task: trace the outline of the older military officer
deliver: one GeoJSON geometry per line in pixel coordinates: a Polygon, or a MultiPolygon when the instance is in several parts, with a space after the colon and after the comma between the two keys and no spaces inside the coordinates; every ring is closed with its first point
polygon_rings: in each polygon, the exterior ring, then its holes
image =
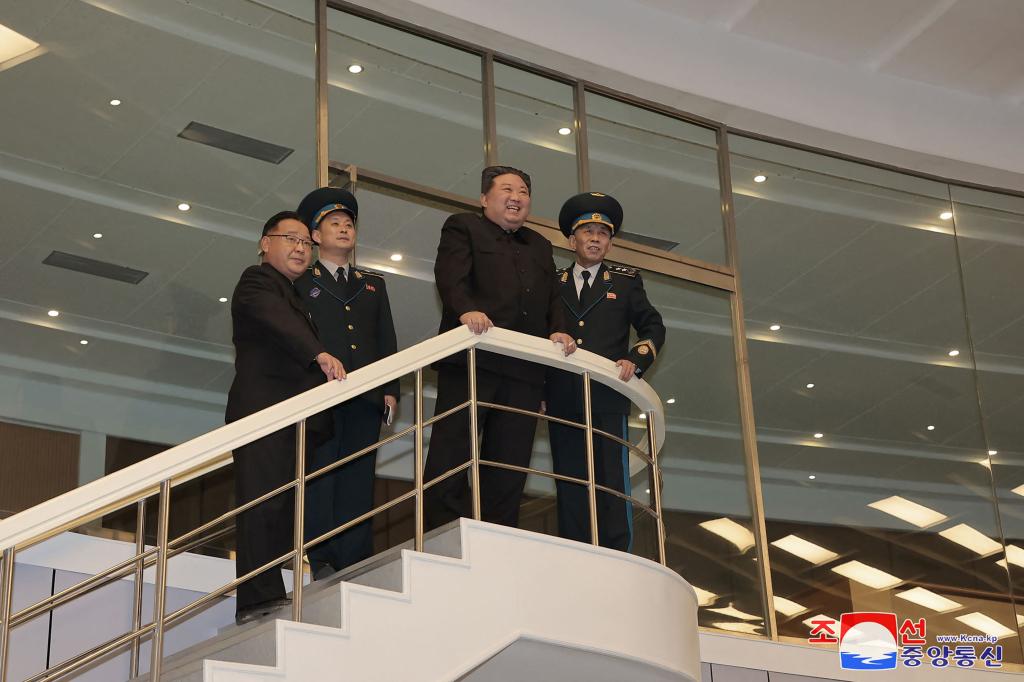
{"type": "MultiPolygon", "coordinates": [[[[348,373],[397,352],[396,336],[385,280],[379,273],[354,267],[350,262],[357,240],[358,203],[350,192],[337,188],[325,187],[313,191],[301,201],[298,211],[319,247],[319,258],[296,282],[296,287],[319,330],[326,349],[340,360],[348,373]]],[[[306,536],[308,541],[372,510],[376,455],[375,450],[309,483],[307,494],[306,536]]],[[[318,469],[371,445],[379,439],[382,417],[386,407],[393,414],[399,393],[398,380],[342,403],[331,410],[335,436],[315,451],[310,459],[310,471],[318,469]]],[[[368,520],[309,549],[308,555],[314,578],[322,578],[370,556],[373,548],[372,521],[368,520]]]]}
{"type": "MultiPolygon", "coordinates": [[[[313,248],[308,229],[295,212],[287,211],[274,215],[265,223],[260,241],[261,264],[245,269],[232,295],[231,309],[235,355],[235,376],[228,395],[226,422],[236,421],[332,379],[342,379],[346,375],[340,362],[326,351],[293,285],[309,264],[313,248]]],[[[236,573],[239,578],[289,551],[292,546],[293,493],[290,489],[238,515],[236,531],[237,545],[236,573]]],[[[288,427],[233,450],[236,502],[240,505],[264,494],[293,479],[295,470],[295,427],[288,427]]],[[[253,620],[289,603],[277,565],[237,586],[236,620],[239,624],[253,620]]],[[[330,424],[319,414],[307,420],[307,431],[311,445],[323,440],[330,434],[330,424]]]]}
{"type": "MultiPolygon", "coordinates": [[[[575,254],[575,263],[557,272],[556,279],[568,324],[576,336],[577,346],[615,361],[619,369],[619,379],[625,382],[640,376],[652,364],[667,335],[661,316],[648,300],[640,273],[632,268],[607,264],[603,261],[622,222],[622,206],[611,196],[593,192],[580,194],[566,201],[559,214],[559,225],[575,254]],[[638,341],[630,346],[630,327],[636,330],[638,341]]],[[[632,539],[632,508],[626,500],[598,491],[597,496],[599,541],[602,546],[629,551],[632,539]]],[[[590,543],[588,495],[584,485],[557,481],[557,501],[560,536],[590,543]]],[[[587,475],[584,433],[579,429],[555,423],[548,424],[555,473],[585,479],[587,475]]],[[[584,422],[581,376],[552,368],[547,375],[546,396],[548,414],[570,420],[584,422]]],[[[630,492],[627,449],[605,437],[594,436],[595,483],[623,493],[630,492]]],[[[591,382],[593,427],[627,440],[627,418],[630,408],[629,400],[606,385],[591,382]]]]}

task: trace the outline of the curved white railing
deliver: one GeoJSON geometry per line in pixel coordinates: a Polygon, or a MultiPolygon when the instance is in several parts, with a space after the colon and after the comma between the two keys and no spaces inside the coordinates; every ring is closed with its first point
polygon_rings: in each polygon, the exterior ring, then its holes
{"type": "Polygon", "coordinates": [[[173,479],[176,485],[225,465],[229,462],[232,449],[278,430],[460,351],[474,347],[582,374],[588,372],[592,380],[609,386],[630,399],[644,413],[652,413],[656,448],[660,451],[665,433],[662,402],[651,386],[640,378],[624,382],[618,379],[618,368],[610,360],[581,349],[566,358],[559,347],[548,340],[495,327],[481,335],[475,335],[463,326],[420,343],[361,369],[351,372],[345,381],[330,382],[201,436],[0,521],[0,549],[21,548],[88,521],[121,506],[123,500],[150,491],[156,493],[162,481],[173,479]]]}

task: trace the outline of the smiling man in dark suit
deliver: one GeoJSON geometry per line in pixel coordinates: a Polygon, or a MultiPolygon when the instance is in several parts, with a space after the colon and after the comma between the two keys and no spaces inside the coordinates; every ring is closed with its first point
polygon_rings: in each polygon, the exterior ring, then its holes
{"type": "MultiPolygon", "coordinates": [[[[309,265],[312,251],[309,230],[294,211],[276,213],[264,226],[260,243],[261,263],[245,269],[234,291],[231,304],[236,374],[228,395],[226,421],[231,423],[328,381],[346,377],[341,362],[326,352],[293,284],[309,265]]],[[[289,551],[292,546],[294,500],[292,491],[280,494],[239,515],[236,524],[236,575],[240,577],[289,551]]],[[[280,430],[233,451],[236,501],[240,506],[295,478],[295,426],[280,430]]],[[[278,567],[274,566],[237,587],[236,622],[242,625],[289,603],[278,567]]],[[[330,424],[319,414],[306,421],[311,445],[330,436],[330,424]]]]}
{"type": "MultiPolygon", "coordinates": [[[[555,284],[551,242],[525,225],[531,205],[531,182],[526,172],[511,167],[495,166],[483,170],[480,201],[482,212],[451,215],[442,228],[434,270],[436,283],[443,307],[439,334],[464,324],[479,335],[494,325],[561,343],[566,356],[575,351],[575,341],[565,333],[564,315],[555,284]]],[[[540,410],[545,368],[526,361],[481,351],[477,355],[477,400],[533,411],[540,410]]],[[[478,423],[482,433],[481,458],[519,466],[529,466],[536,424],[535,417],[481,408],[478,423]]],[[[525,473],[483,465],[480,470],[482,520],[517,526],[520,500],[526,479],[525,473]]],[[[470,432],[466,412],[460,412],[434,424],[424,478],[430,480],[470,459],[470,432]]],[[[428,489],[426,513],[428,527],[436,527],[461,516],[471,516],[467,473],[462,472],[428,489]]],[[[435,415],[468,400],[465,352],[438,363],[438,388],[435,415]]]]}
{"type": "MultiPolygon", "coordinates": [[[[648,300],[640,273],[632,268],[605,264],[604,260],[624,217],[620,203],[610,196],[593,192],[580,194],[565,202],[559,216],[559,224],[575,254],[575,263],[557,272],[558,287],[564,310],[579,347],[614,361],[619,369],[619,379],[625,382],[641,376],[652,364],[667,335],[661,316],[648,300]],[[629,345],[631,327],[636,330],[638,341],[629,345]]],[[[591,542],[588,493],[583,485],[557,480],[557,501],[560,536],[584,542],[591,542]]],[[[597,497],[599,545],[628,552],[632,538],[632,511],[629,502],[599,490],[597,497]]],[[[556,423],[548,424],[555,473],[578,478],[587,479],[585,437],[580,429],[556,423]]],[[[548,371],[546,398],[548,414],[579,423],[584,422],[582,378],[576,374],[554,369],[548,371]]],[[[591,385],[593,427],[628,441],[627,417],[631,401],[611,388],[593,381],[591,385]]],[[[627,449],[606,437],[593,437],[596,483],[622,493],[630,493],[627,449]]]]}

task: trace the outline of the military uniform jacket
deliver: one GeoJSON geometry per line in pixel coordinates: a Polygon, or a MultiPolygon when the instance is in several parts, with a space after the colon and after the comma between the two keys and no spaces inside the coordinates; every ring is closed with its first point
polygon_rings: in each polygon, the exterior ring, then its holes
{"type": "MultiPolygon", "coordinates": [[[[652,364],[665,340],[666,330],[660,314],[648,300],[640,273],[632,268],[602,263],[591,291],[582,306],[577,295],[571,266],[557,271],[556,280],[571,335],[575,338],[579,348],[593,352],[614,361],[625,358],[636,364],[638,377],[652,364]],[[638,341],[629,347],[630,328],[636,329],[638,341]]],[[[582,382],[580,375],[553,369],[548,372],[546,395],[548,412],[556,416],[582,415],[583,411],[582,382]]],[[[592,382],[592,404],[594,412],[613,413],[628,413],[631,404],[627,397],[597,382],[592,382]]]]}
{"type": "MultiPolygon", "coordinates": [[[[325,349],[318,336],[316,327],[306,311],[292,282],[269,264],[250,266],[242,274],[233,294],[231,304],[233,339],[235,350],[235,377],[228,394],[226,421],[233,422],[324,383],[325,377],[314,358],[325,349]]],[[[331,426],[327,420],[313,417],[306,423],[311,434],[317,434],[317,440],[330,436],[331,426]]]]}
{"type": "MultiPolygon", "coordinates": [[[[384,278],[379,274],[365,269],[351,268],[347,281],[337,282],[326,267],[318,261],[294,282],[303,304],[317,326],[326,350],[340,360],[348,373],[395,353],[397,349],[396,334],[384,278]]],[[[400,396],[399,382],[397,380],[360,396],[383,410],[383,395],[400,396]]]]}
{"type": "MultiPolygon", "coordinates": [[[[443,307],[439,334],[462,325],[458,318],[466,312],[480,311],[486,314],[496,326],[544,338],[556,332],[566,332],[563,308],[555,282],[551,242],[525,226],[510,234],[480,214],[466,213],[450,216],[443,226],[434,269],[436,283],[443,307]]],[[[540,365],[481,351],[478,355],[478,367],[537,384],[544,381],[544,369],[540,365]]],[[[451,362],[465,362],[464,353],[451,362]]]]}

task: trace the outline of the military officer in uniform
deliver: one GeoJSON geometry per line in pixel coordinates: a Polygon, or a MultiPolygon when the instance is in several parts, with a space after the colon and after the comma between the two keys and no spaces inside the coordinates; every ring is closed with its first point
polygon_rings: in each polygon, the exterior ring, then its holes
{"type": "MultiPolygon", "coordinates": [[[[354,196],[344,189],[325,187],[313,191],[301,201],[298,211],[319,248],[319,258],[294,284],[318,328],[325,348],[340,360],[348,373],[397,352],[396,334],[384,278],[378,273],[349,264],[357,239],[358,205],[354,196]]],[[[306,540],[315,538],[373,509],[376,453],[371,452],[309,483],[307,493],[306,540]]],[[[342,403],[331,410],[335,435],[312,454],[309,471],[319,469],[379,441],[383,414],[393,415],[399,394],[399,381],[395,381],[342,403]]],[[[368,520],[309,549],[308,556],[314,578],[320,579],[372,555],[372,522],[368,520]]]]}
{"type": "MultiPolygon", "coordinates": [[[[555,273],[567,323],[575,335],[577,346],[616,361],[620,380],[625,382],[641,376],[655,360],[667,334],[661,316],[648,300],[640,273],[632,268],[607,264],[603,261],[622,222],[623,210],[612,196],[593,192],[580,194],[566,201],[559,214],[559,225],[575,254],[575,263],[555,273]],[[630,346],[630,328],[636,329],[638,341],[630,346]]],[[[624,499],[598,491],[597,501],[599,545],[628,552],[632,541],[632,508],[624,499]]],[[[560,536],[588,543],[591,539],[587,489],[580,484],[557,481],[557,499],[560,536]]],[[[545,394],[548,414],[580,423],[584,422],[582,376],[552,368],[548,373],[545,394]]],[[[586,479],[587,471],[584,433],[579,429],[555,423],[548,424],[555,473],[586,479]]],[[[591,382],[591,398],[594,427],[628,441],[627,420],[631,402],[621,394],[598,382],[591,382]]],[[[627,449],[606,437],[593,437],[596,483],[620,492],[630,492],[627,449]]]]}

